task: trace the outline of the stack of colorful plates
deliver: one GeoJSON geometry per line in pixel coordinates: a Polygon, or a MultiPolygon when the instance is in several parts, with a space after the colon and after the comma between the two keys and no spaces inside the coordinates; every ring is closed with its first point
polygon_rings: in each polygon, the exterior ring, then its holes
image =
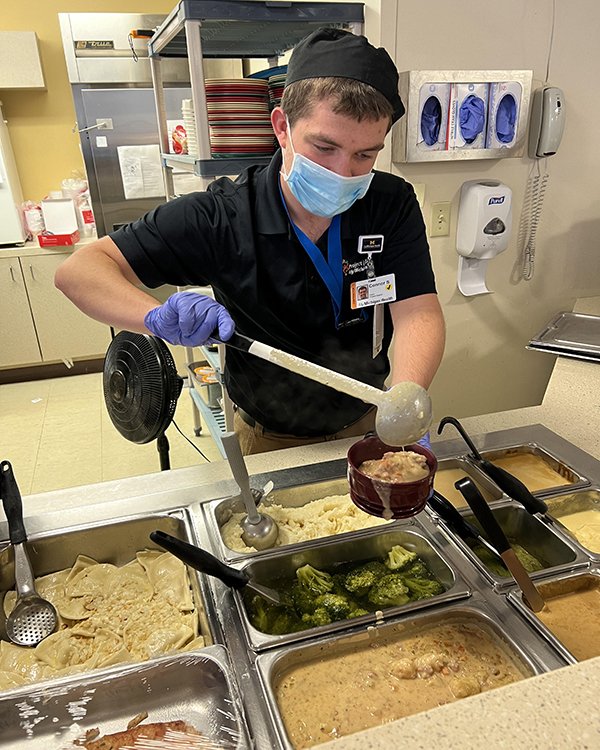
{"type": "Polygon", "coordinates": [[[271,76],[268,79],[269,98],[271,109],[280,105],[286,78],[286,73],[283,73],[271,76]]]}
{"type": "Polygon", "coordinates": [[[198,145],[193,106],[193,99],[182,99],[182,115],[187,138],[187,153],[191,156],[198,156],[198,145]]]}
{"type": "Polygon", "coordinates": [[[269,89],[266,79],[207,79],[205,83],[212,157],[224,158],[271,155],[275,149],[275,137],[270,123],[269,104],[269,89]]]}

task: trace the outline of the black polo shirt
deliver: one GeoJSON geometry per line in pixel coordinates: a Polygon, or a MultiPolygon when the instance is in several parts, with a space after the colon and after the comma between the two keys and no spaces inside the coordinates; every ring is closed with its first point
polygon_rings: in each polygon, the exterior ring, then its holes
{"type": "MultiPolygon", "coordinates": [[[[385,308],[383,348],[377,358],[372,358],[373,332],[371,307],[362,321],[336,328],[330,294],[289,223],[279,189],[280,153],[276,154],[268,167],[250,167],[236,179],[222,178],[212,183],[206,192],[192,193],[157,207],[139,220],[110,234],[141,282],[152,288],[162,285],[211,285],[216,299],[228,309],[239,333],[380,388],[391,369],[387,354],[393,330],[389,309],[385,308]]],[[[366,256],[358,253],[359,235],[379,234],[384,236],[383,252],[373,256],[376,275],[395,273],[397,301],[436,291],[422,215],[412,187],[400,177],[377,171],[366,195],[342,215],[341,231],[344,282],[342,319],[347,321],[357,317],[350,307],[350,284],[367,277],[366,256]]],[[[231,348],[227,350],[225,381],[231,399],[269,430],[299,436],[331,435],[360,418],[371,406],[255,357],[231,348]]],[[[326,253],[326,234],[317,245],[326,253]]]]}

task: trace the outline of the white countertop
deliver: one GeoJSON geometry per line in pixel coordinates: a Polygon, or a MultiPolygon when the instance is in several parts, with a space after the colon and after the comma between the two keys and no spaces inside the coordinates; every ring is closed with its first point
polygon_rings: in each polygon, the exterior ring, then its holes
{"type": "MultiPolygon", "coordinates": [[[[597,689],[600,684],[600,657],[450,704],[321,746],[344,750],[362,750],[400,746],[413,748],[442,747],[446,750],[485,748],[543,748],[547,749],[600,748],[600,714],[597,703],[597,689]]],[[[31,533],[71,508],[93,505],[109,518],[126,513],[192,504],[206,497],[209,485],[212,496],[217,497],[233,492],[235,487],[227,463],[221,461],[210,464],[24,497],[25,514],[31,533]]],[[[599,460],[600,458],[600,364],[558,357],[542,405],[463,419],[462,424],[473,437],[500,430],[540,423],[599,460]]],[[[248,472],[255,474],[345,457],[351,439],[247,457],[248,472]]],[[[578,312],[600,313],[600,297],[580,301],[576,308],[578,312]]],[[[555,356],[551,354],[532,352],[532,356],[555,356]]]]}

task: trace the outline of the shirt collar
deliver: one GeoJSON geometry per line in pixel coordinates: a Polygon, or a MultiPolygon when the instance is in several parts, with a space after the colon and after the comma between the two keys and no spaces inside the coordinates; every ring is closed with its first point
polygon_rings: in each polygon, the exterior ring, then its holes
{"type": "MultiPolygon", "coordinates": [[[[282,161],[281,150],[277,150],[266,169],[261,170],[257,177],[255,192],[256,224],[257,232],[264,235],[281,234],[292,236],[290,223],[285,209],[283,205],[279,187],[279,178],[282,161]]],[[[351,227],[351,215],[355,205],[342,215],[341,228],[341,239],[350,239],[354,236],[351,227]]]]}

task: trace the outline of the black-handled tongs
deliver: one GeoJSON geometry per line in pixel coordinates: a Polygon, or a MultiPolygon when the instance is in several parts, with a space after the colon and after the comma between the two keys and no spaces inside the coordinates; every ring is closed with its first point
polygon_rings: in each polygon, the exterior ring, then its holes
{"type": "Polygon", "coordinates": [[[525,485],[516,477],[504,469],[483,458],[459,421],[455,417],[447,416],[442,419],[438,427],[437,433],[441,434],[444,427],[448,424],[452,424],[458,431],[471,451],[471,457],[478,467],[497,484],[504,493],[521,504],[531,514],[545,515],[548,509],[546,503],[533,495],[525,485]]]}
{"type": "Polygon", "coordinates": [[[455,487],[462,494],[482,528],[488,536],[492,544],[523,593],[523,599],[533,612],[538,612],[544,607],[545,601],[531,580],[529,575],[512,548],[504,532],[483,496],[473,481],[466,477],[455,482],[455,487]]]}

